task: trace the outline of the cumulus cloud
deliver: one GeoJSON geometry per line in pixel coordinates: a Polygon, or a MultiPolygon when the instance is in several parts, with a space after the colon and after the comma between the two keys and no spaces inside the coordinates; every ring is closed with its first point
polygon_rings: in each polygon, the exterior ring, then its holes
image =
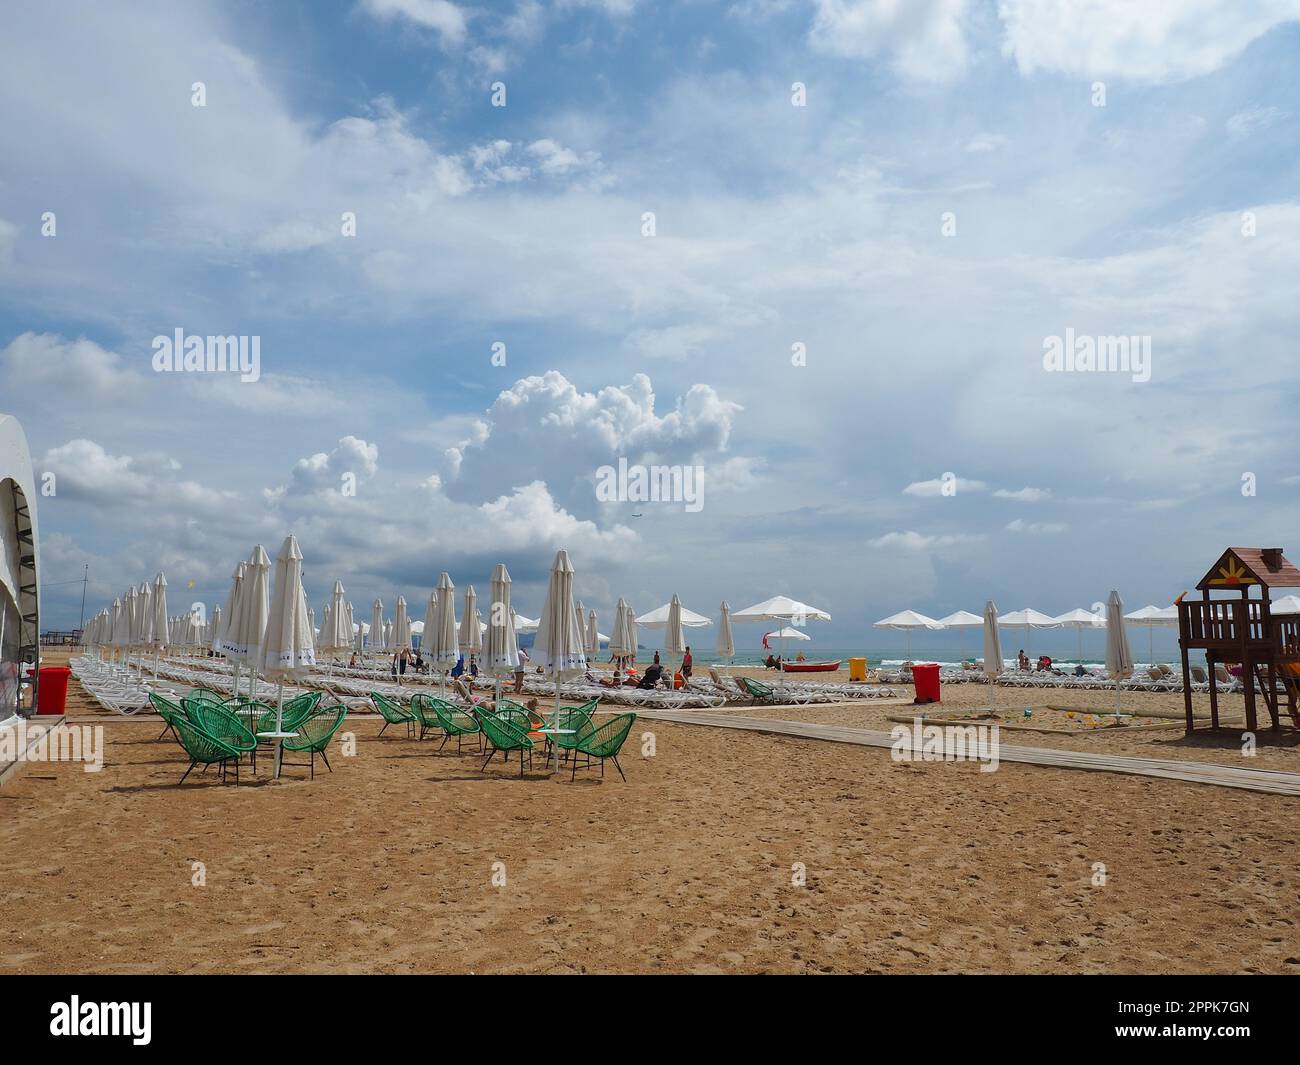
{"type": "Polygon", "coordinates": [[[667,413],[659,414],[650,377],[637,373],[629,384],[602,388],[597,392],[582,391],[558,370],[524,378],[499,394],[485,414],[479,439],[451,450],[448,456],[448,475],[456,474],[452,486],[459,498],[466,492],[496,492],[515,484],[542,478],[562,498],[577,489],[592,499],[591,481],[597,468],[625,456],[629,462],[662,461],[671,463],[693,461],[696,456],[725,452],[739,404],[721,397],[710,385],[693,384],[667,413]]]}

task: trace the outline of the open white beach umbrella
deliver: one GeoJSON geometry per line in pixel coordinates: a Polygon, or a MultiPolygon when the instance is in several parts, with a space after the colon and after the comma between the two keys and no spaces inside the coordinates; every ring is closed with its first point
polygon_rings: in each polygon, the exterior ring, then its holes
{"type": "Polygon", "coordinates": [[[483,659],[485,671],[497,678],[496,700],[500,699],[500,677],[515,672],[520,662],[517,640],[513,625],[513,613],[510,607],[511,578],[504,564],[499,563],[494,567],[489,586],[489,616],[483,659]]]}
{"type": "Polygon", "coordinates": [[[285,539],[277,559],[273,594],[263,640],[260,668],[265,677],[278,681],[275,776],[279,777],[282,754],[283,726],[283,689],[285,681],[299,677],[316,665],[314,637],[309,623],[306,598],[302,580],[302,554],[295,536],[291,534],[285,539]]]}
{"type": "Polygon", "coordinates": [[[514,611],[513,623],[516,635],[536,632],[540,623],[540,619],[530,619],[514,611]]]}
{"type": "Polygon", "coordinates": [[[812,637],[803,630],[788,626],[763,634],[765,639],[777,638],[782,640],[811,641],[812,637]]]}
{"type": "Polygon", "coordinates": [[[1124,615],[1125,623],[1147,627],[1149,647],[1148,664],[1151,664],[1153,657],[1153,632],[1155,628],[1177,627],[1178,623],[1177,606],[1160,608],[1153,605],[1149,605],[1124,615]]]}
{"type": "Polygon", "coordinates": [[[874,628],[903,631],[907,634],[907,658],[911,660],[910,639],[912,631],[917,629],[938,630],[942,628],[941,623],[916,611],[908,609],[889,616],[873,624],[874,628]]]}
{"type": "Polygon", "coordinates": [[[1107,625],[1107,635],[1105,659],[1107,672],[1115,682],[1116,704],[1116,714],[1119,715],[1120,705],[1120,683],[1133,674],[1134,665],[1124,620],[1122,601],[1117,590],[1112,590],[1108,598],[1106,611],[1107,625]]]}
{"type": "Polygon", "coordinates": [[[560,548],[555,556],[539,626],[533,649],[532,660],[546,673],[555,677],[556,689],[556,702],[552,728],[558,728],[561,679],[581,673],[588,667],[583,650],[583,634],[578,625],[572,595],[575,571],[566,550],[560,548]]]}
{"type": "Polygon", "coordinates": [[[938,624],[945,630],[971,630],[983,627],[984,619],[980,616],[964,610],[958,610],[938,620],[938,624]]]}
{"type": "Polygon", "coordinates": [[[223,619],[222,629],[214,636],[213,649],[222,653],[230,653],[230,648],[234,641],[241,608],[242,588],[246,570],[246,563],[241,560],[236,566],[232,576],[231,586],[223,619]]]}
{"type": "Polygon", "coordinates": [[[1082,635],[1084,630],[1098,630],[1106,628],[1104,614],[1095,613],[1081,608],[1076,608],[1072,610],[1057,616],[1053,619],[1057,626],[1064,629],[1075,629],[1078,635],[1078,660],[1082,662],[1082,635]]]}
{"type": "Polygon", "coordinates": [[[409,650],[411,646],[411,632],[406,600],[403,596],[399,595],[396,601],[393,623],[393,631],[392,644],[397,651],[409,650]]]}
{"type": "Polygon", "coordinates": [[[1032,608],[1024,608],[1001,616],[998,620],[1000,626],[1025,629],[1026,648],[1031,647],[1028,637],[1030,629],[1049,629],[1059,627],[1054,618],[1032,608]]]}
{"type": "MultiPolygon", "coordinates": [[[[671,602],[645,614],[634,618],[636,624],[648,629],[663,629],[669,627],[669,616],[672,606],[671,602]]],[[[712,624],[711,619],[686,608],[678,602],[680,617],[679,624],[686,628],[704,627],[712,624]]],[[[764,620],[757,618],[747,620],[764,620]]],[[[674,595],[674,601],[678,598],[674,595]]]]}
{"type": "MultiPolygon", "coordinates": [[[[1270,613],[1275,614],[1295,614],[1300,613],[1300,596],[1289,594],[1272,601],[1270,605],[1270,613]]],[[[1175,614],[1175,624],[1176,622],[1176,607],[1173,607],[1175,614]]]]}
{"type": "MultiPolygon", "coordinates": [[[[830,621],[832,617],[828,612],[783,595],[778,595],[731,614],[732,623],[741,622],[781,621],[789,622],[794,628],[801,629],[811,620],[830,621]]],[[[786,674],[784,668],[780,672],[780,683],[784,687],[786,674]]],[[[781,657],[783,664],[786,657],[784,641],[781,650],[781,657]]]]}
{"type": "Polygon", "coordinates": [[[988,600],[985,605],[983,621],[984,649],[984,664],[983,671],[988,679],[989,689],[989,706],[993,706],[993,684],[1002,671],[1004,662],[1000,639],[1000,633],[997,608],[993,600],[988,600]]]}
{"type": "Polygon", "coordinates": [[[730,659],[735,656],[735,648],[730,615],[730,608],[728,602],[724,600],[720,605],[720,610],[715,648],[715,653],[719,658],[730,659]]]}
{"type": "Polygon", "coordinates": [[[481,634],[481,619],[477,606],[477,599],[474,586],[468,585],[464,595],[463,612],[458,635],[458,644],[460,652],[468,659],[470,655],[475,655],[482,649],[481,634]]]}
{"type": "Polygon", "coordinates": [[[372,606],[372,618],[368,632],[368,650],[381,652],[385,649],[384,632],[383,606],[381,598],[376,598],[372,606]]]}

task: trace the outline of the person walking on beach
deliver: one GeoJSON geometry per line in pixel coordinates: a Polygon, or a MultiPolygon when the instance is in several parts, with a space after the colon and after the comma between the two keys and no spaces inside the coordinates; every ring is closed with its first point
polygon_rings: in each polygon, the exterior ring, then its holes
{"type": "Polygon", "coordinates": [[[684,684],[689,684],[693,669],[693,661],[690,646],[686,646],[682,662],[681,669],[684,684]]]}
{"type": "Polygon", "coordinates": [[[660,659],[660,655],[657,650],[654,655],[653,665],[657,666],[661,665],[660,659]]]}

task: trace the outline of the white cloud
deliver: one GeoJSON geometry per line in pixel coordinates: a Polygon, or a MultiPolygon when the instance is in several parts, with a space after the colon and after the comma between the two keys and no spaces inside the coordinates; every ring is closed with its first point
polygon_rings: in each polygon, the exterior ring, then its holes
{"type": "Polygon", "coordinates": [[[968,544],[982,540],[982,536],[975,534],[922,534],[911,530],[890,532],[868,541],[869,546],[877,548],[896,548],[906,551],[922,551],[968,544]]]}
{"type": "Polygon", "coordinates": [[[903,489],[903,494],[928,498],[944,496],[946,486],[950,485],[949,493],[976,492],[984,492],[987,488],[987,483],[978,480],[955,477],[949,481],[942,477],[924,481],[912,482],[903,489]]]}
{"type": "Polygon", "coordinates": [[[808,39],[813,48],[830,54],[853,58],[872,58],[887,54],[903,76],[927,82],[948,82],[962,75],[967,64],[967,47],[963,26],[967,0],[909,0],[905,4],[894,0],[815,0],[816,11],[808,39]]]}
{"type": "Polygon", "coordinates": [[[1050,498],[1051,490],[1025,486],[1027,487],[1017,490],[998,489],[993,492],[994,497],[1022,502],[1039,502],[1050,498]]]}
{"type": "Polygon", "coordinates": [[[1064,532],[1069,527],[1063,523],[1041,522],[1026,522],[1022,519],[1015,519],[1005,526],[1008,531],[1033,535],[1050,535],[1064,532]]]}
{"type": "Polygon", "coordinates": [[[1265,107],[1255,107],[1236,113],[1227,120],[1225,127],[1229,134],[1237,138],[1244,138],[1266,129],[1289,116],[1289,114],[1272,105],[1265,107]]]}
{"type": "Polygon", "coordinates": [[[1237,0],[1098,0],[1001,0],[998,10],[1005,25],[1004,51],[1014,57],[1022,75],[1042,70],[1080,78],[1109,77],[1152,82],[1170,82],[1207,74],[1235,58],[1248,44],[1277,25],[1300,18],[1300,0],[1255,0],[1244,4],[1237,0]]]}
{"type": "Polygon", "coordinates": [[[999,134],[981,133],[970,139],[966,145],[965,150],[971,153],[986,153],[995,151],[1009,144],[1007,136],[999,134]]]}
{"type": "Polygon", "coordinates": [[[445,47],[459,46],[464,42],[467,34],[466,18],[460,8],[447,0],[363,0],[363,8],[374,17],[383,20],[406,20],[419,26],[437,31],[445,47]]]}
{"type": "Polygon", "coordinates": [[[43,461],[45,470],[55,473],[55,498],[91,502],[102,505],[117,506],[132,505],[153,495],[153,480],[134,469],[134,461],[130,456],[113,456],[99,444],[83,437],[47,451],[43,461]]]}

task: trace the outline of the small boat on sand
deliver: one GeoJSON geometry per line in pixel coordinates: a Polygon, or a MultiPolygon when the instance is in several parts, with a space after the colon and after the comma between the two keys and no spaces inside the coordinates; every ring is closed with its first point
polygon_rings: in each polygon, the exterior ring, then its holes
{"type": "Polygon", "coordinates": [[[785,672],[795,673],[832,672],[838,670],[842,664],[839,660],[832,662],[783,662],[783,668],[785,672]]]}

